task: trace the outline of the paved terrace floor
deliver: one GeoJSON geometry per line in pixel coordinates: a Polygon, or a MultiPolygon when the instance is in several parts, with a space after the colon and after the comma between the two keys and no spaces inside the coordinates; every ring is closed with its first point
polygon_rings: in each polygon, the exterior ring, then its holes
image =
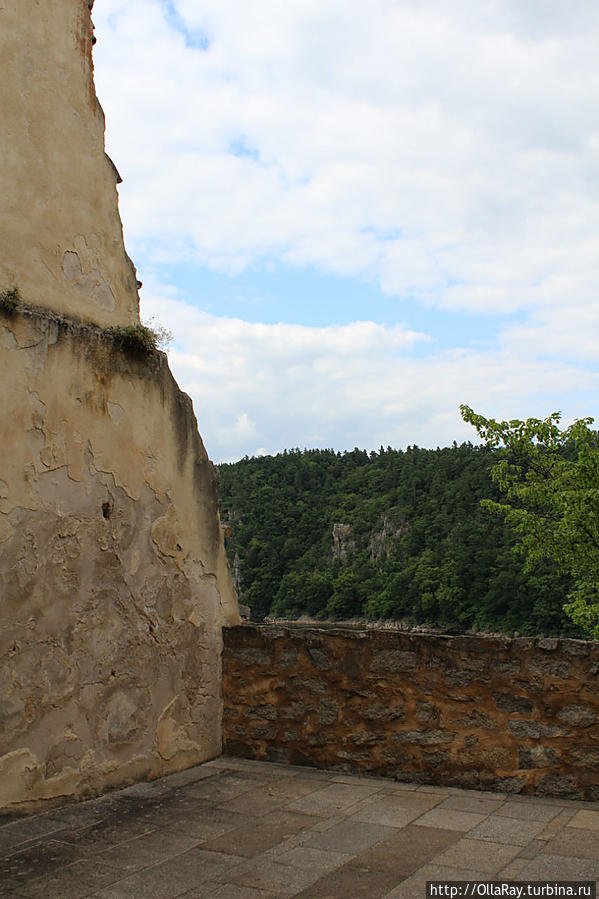
{"type": "Polygon", "coordinates": [[[426,880],[599,880],[599,805],[587,802],[531,798],[401,783],[379,778],[344,776],[336,773],[224,757],[186,771],[89,801],[0,826],[0,895],[13,897],[141,899],[180,897],[247,899],[297,896],[314,899],[368,897],[424,897],[426,880]]]}

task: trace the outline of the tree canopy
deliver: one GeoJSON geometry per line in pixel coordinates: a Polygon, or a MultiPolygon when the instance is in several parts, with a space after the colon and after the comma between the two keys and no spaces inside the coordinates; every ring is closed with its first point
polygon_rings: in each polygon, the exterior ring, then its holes
{"type": "Polygon", "coordinates": [[[356,617],[435,626],[460,632],[469,629],[531,634],[582,634],[563,612],[564,600],[572,586],[570,577],[549,558],[530,571],[516,551],[518,537],[502,516],[491,515],[480,505],[483,499],[499,504],[502,492],[489,474],[503,452],[489,446],[455,445],[437,450],[409,447],[404,451],[381,447],[379,451],[290,450],[272,457],[250,458],[220,466],[221,517],[233,530],[226,547],[234,569],[239,572],[240,594],[255,618],[308,616],[334,620],[356,617]]]}
{"type": "Polygon", "coordinates": [[[560,426],[561,413],[554,413],[545,419],[499,421],[483,417],[467,406],[461,406],[462,418],[474,426],[488,447],[504,449],[490,474],[507,501],[484,499],[483,505],[502,516],[520,537],[522,549],[526,557],[525,568],[530,572],[551,564],[570,579],[571,585],[564,609],[574,622],[595,639],[599,639],[599,433],[591,427],[593,418],[582,418],[563,430],[560,426]]]}

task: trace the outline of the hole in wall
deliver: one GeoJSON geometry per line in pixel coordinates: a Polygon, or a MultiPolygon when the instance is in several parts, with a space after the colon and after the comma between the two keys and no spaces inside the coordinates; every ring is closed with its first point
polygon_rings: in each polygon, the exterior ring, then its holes
{"type": "Polygon", "coordinates": [[[104,519],[109,519],[111,515],[112,508],[111,507],[111,503],[109,502],[106,502],[102,503],[102,514],[104,519]]]}

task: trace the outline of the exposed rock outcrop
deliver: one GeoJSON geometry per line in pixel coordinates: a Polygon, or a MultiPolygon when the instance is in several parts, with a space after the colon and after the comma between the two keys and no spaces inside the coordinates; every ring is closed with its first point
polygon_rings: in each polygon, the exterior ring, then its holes
{"type": "Polygon", "coordinates": [[[352,529],[350,525],[341,523],[334,523],[332,530],[332,552],[333,558],[345,562],[348,556],[352,554],[355,550],[355,540],[352,533],[352,529]]]}

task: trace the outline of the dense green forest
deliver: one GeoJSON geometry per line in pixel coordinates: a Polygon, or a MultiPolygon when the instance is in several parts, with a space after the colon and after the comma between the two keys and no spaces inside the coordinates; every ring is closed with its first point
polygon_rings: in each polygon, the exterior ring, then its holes
{"type": "Polygon", "coordinates": [[[241,601],[250,606],[253,618],[276,617],[297,618],[302,615],[331,620],[361,618],[437,626],[450,631],[476,630],[528,634],[582,634],[561,610],[571,585],[549,562],[527,573],[513,532],[502,518],[481,508],[481,499],[498,499],[499,493],[488,472],[501,451],[469,444],[449,448],[366,451],[292,450],[271,457],[251,458],[220,466],[221,520],[230,527],[227,550],[233,569],[237,570],[241,601]]]}

